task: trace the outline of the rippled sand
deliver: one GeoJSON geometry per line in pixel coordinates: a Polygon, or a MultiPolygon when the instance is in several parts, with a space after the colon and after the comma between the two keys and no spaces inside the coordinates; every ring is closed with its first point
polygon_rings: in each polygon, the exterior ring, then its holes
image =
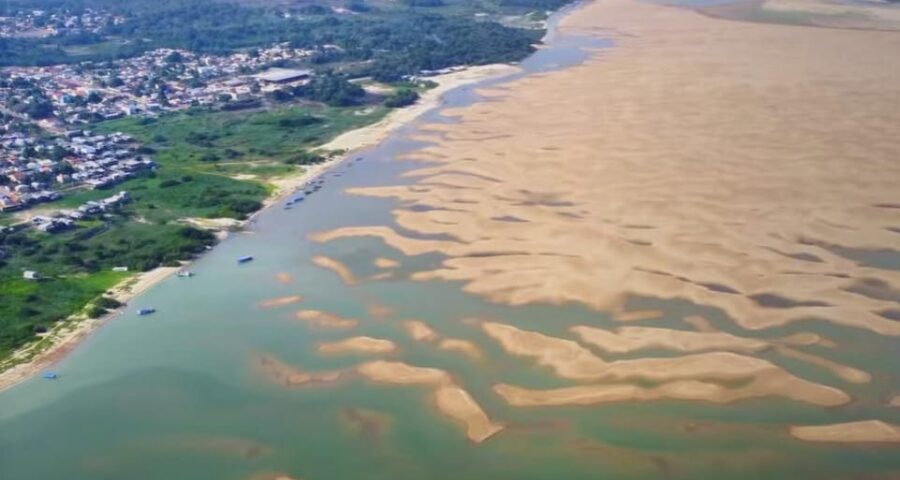
{"type": "MultiPolygon", "coordinates": [[[[459,121],[426,125],[416,138],[431,144],[398,160],[417,160],[403,184],[349,190],[351,194],[394,199],[397,229],[384,225],[357,225],[314,234],[311,239],[324,243],[348,237],[376,238],[405,256],[439,253],[444,259],[409,274],[413,281],[457,281],[465,291],[495,303],[513,306],[543,304],[585,306],[627,326],[584,324],[555,335],[519,327],[513,319],[470,323],[523,365],[559,377],[561,388],[537,388],[492,378],[494,392],[512,406],[590,405],[667,399],[727,403],[769,396],[819,406],[844,406],[874,376],[852,364],[853,356],[838,355],[845,327],[891,337],[900,337],[900,136],[900,36],[889,32],[813,28],[722,20],[685,9],[624,0],[593,2],[564,22],[565,30],[614,40],[616,47],[601,51],[578,67],[528,77],[482,92],[492,100],[449,112],[459,121]],[[715,323],[694,314],[675,327],[666,303],[672,299],[715,314],[715,323]],[[653,306],[636,307],[634,298],[652,299],[653,306]]],[[[396,383],[448,385],[450,373],[383,362],[359,367],[364,377],[396,383]]],[[[438,348],[480,357],[483,338],[435,340],[438,348]]],[[[795,436],[816,436],[819,427],[794,427],[795,436]]]]}
{"type": "Polygon", "coordinates": [[[900,200],[896,197],[900,152],[895,126],[900,124],[900,55],[900,36],[883,32],[821,29],[723,21],[684,10],[621,0],[594,3],[568,21],[568,29],[592,32],[609,25],[617,46],[579,67],[527,78],[490,92],[497,99],[457,111],[459,123],[428,125],[435,145],[411,156],[433,162],[410,173],[418,181],[415,185],[356,189],[353,194],[399,198],[402,205],[428,205],[438,209],[395,209],[396,222],[408,230],[452,238],[438,241],[407,237],[385,226],[350,227],[314,236],[320,242],[348,236],[374,236],[408,255],[439,251],[448,257],[439,268],[414,273],[415,280],[462,280],[465,290],[507,305],[581,303],[602,311],[619,312],[630,295],[683,299],[722,310],[742,328],[758,330],[813,318],[891,335],[900,335],[898,303],[863,286],[874,281],[890,292],[900,292],[900,272],[856,261],[877,250],[900,256],[900,200]]]}

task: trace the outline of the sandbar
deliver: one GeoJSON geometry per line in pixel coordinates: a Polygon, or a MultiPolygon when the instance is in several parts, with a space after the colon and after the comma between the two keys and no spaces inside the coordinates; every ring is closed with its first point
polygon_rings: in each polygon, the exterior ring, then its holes
{"type": "Polygon", "coordinates": [[[439,334],[427,324],[420,320],[408,320],[402,323],[408,334],[415,340],[425,342],[431,342],[435,340],[439,337],[439,334]]]}
{"type": "Polygon", "coordinates": [[[389,340],[376,338],[365,336],[357,336],[334,342],[328,342],[319,344],[317,349],[320,353],[331,354],[347,354],[351,353],[366,354],[382,354],[394,352],[397,348],[396,344],[389,340]]]}
{"type": "Polygon", "coordinates": [[[335,259],[322,255],[318,255],[311,258],[312,263],[322,268],[330,270],[337,274],[338,276],[345,285],[351,286],[357,284],[358,280],[350,268],[343,263],[335,259]]]}
{"type": "Polygon", "coordinates": [[[438,347],[443,350],[460,353],[474,360],[481,360],[483,357],[483,351],[473,342],[468,340],[453,338],[445,338],[439,342],[438,347]]]}
{"type": "Polygon", "coordinates": [[[315,327],[337,329],[350,329],[359,326],[359,320],[351,318],[345,318],[333,313],[316,310],[301,310],[294,313],[297,319],[306,321],[315,327]]]}
{"type": "Polygon", "coordinates": [[[900,427],[877,420],[866,420],[839,424],[812,426],[791,426],[790,431],[791,435],[802,440],[817,442],[855,443],[900,443],[900,427]]]}

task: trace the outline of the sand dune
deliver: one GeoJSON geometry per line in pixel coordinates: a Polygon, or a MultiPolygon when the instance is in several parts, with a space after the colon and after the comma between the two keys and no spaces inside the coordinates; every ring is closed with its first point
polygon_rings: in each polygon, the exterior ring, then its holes
{"type": "MultiPolygon", "coordinates": [[[[645,358],[607,362],[573,341],[524,330],[508,325],[486,321],[482,326],[486,334],[495,339],[511,355],[534,358],[538,363],[551,369],[561,378],[583,381],[645,381],[659,383],[671,382],[656,388],[646,389],[630,385],[622,386],[616,390],[616,400],[628,394],[636,399],[671,398],[700,399],[725,402],[743,398],[774,395],[819,405],[841,405],[851,400],[845,393],[835,388],[806,381],[763,359],[727,352],[713,352],[661,358],[645,358]],[[743,386],[729,389],[710,382],[741,382],[743,386]]],[[[568,398],[574,390],[580,398],[587,391],[604,399],[610,392],[607,386],[588,386],[580,390],[562,389],[543,394],[568,398]]]]}
{"type": "Polygon", "coordinates": [[[583,13],[566,20],[566,29],[612,36],[617,46],[577,67],[519,80],[494,91],[500,99],[452,111],[459,123],[428,125],[433,145],[408,156],[429,161],[411,185],[353,189],[354,194],[398,199],[403,204],[453,208],[437,210],[397,208],[393,213],[398,224],[409,231],[446,236],[448,240],[413,239],[385,226],[349,227],[312,236],[321,242],[351,236],[375,236],[406,255],[439,252],[448,257],[439,267],[414,273],[413,279],[461,281],[465,290],[508,305],[578,303],[607,312],[620,312],[631,295],[683,300],[718,309],[744,329],[765,329],[811,318],[888,335],[900,335],[900,323],[884,316],[896,303],[850,290],[866,277],[900,289],[900,273],[866,260],[874,250],[900,256],[900,210],[895,208],[900,146],[891,127],[900,123],[900,113],[887,98],[900,98],[899,36],[883,32],[816,29],[721,21],[681,9],[623,0],[611,0],[587,5],[583,13]]]}
{"type": "Polygon", "coordinates": [[[367,354],[384,354],[394,352],[397,348],[396,344],[389,340],[363,336],[357,336],[334,342],[328,342],[319,344],[317,349],[320,353],[331,354],[346,354],[350,353],[367,354]]]}
{"type": "Polygon", "coordinates": [[[708,350],[726,350],[753,353],[770,347],[769,342],[763,340],[740,337],[722,332],[695,332],[661,328],[637,327],[623,327],[612,331],[586,326],[576,326],[569,330],[578,335],[584,343],[596,346],[610,353],[626,353],[648,349],[662,349],[686,352],[692,352],[708,350]]]}
{"type": "Polygon", "coordinates": [[[359,325],[359,321],[356,319],[342,317],[336,314],[331,313],[318,310],[301,310],[295,313],[296,318],[309,322],[311,325],[322,328],[343,329],[347,329],[354,328],[359,325]]]}
{"type": "Polygon", "coordinates": [[[311,258],[311,260],[315,265],[332,271],[337,274],[343,283],[347,285],[356,285],[358,281],[357,277],[353,274],[352,270],[343,263],[335,259],[322,255],[318,255],[311,258]]]}
{"type": "Polygon", "coordinates": [[[303,297],[299,295],[294,295],[292,296],[287,296],[281,297],[265,300],[259,303],[259,306],[263,308],[271,308],[289,305],[295,303],[302,301],[303,297]]]}
{"type": "Polygon", "coordinates": [[[896,443],[900,442],[900,427],[877,420],[866,420],[839,424],[815,426],[791,426],[790,431],[791,435],[802,440],[820,442],[855,443],[868,442],[885,442],[896,443]]]}

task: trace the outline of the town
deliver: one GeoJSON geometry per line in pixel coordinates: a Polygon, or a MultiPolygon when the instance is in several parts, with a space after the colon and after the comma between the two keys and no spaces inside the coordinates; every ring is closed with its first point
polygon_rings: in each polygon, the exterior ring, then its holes
{"type": "Polygon", "coordinates": [[[308,57],[316,52],[290,48],[286,43],[226,56],[198,55],[184,50],[158,49],[134,58],[99,64],[89,63],[40,67],[9,67],[0,73],[0,212],[20,210],[39,203],[57,200],[65,193],[80,188],[105,189],[133,177],[141,171],[154,169],[156,165],[150,157],[140,153],[140,145],[131,137],[122,133],[93,134],[88,128],[91,123],[134,115],[152,116],[202,105],[249,105],[275,90],[308,82],[313,75],[311,70],[275,67],[308,57]]]}

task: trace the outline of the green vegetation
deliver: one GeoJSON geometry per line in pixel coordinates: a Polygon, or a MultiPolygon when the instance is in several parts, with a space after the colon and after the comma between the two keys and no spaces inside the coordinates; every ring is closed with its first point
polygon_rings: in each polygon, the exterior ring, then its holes
{"type": "Polygon", "coordinates": [[[339,15],[322,5],[309,4],[295,9],[290,17],[283,16],[284,7],[228,1],[210,2],[206,0],[78,0],[9,0],[0,7],[0,14],[9,14],[21,8],[102,8],[125,17],[127,21],[118,25],[109,25],[97,34],[52,37],[43,39],[0,38],[0,65],[43,65],[91,60],[102,61],[133,56],[159,47],[184,48],[200,52],[223,54],[242,49],[288,41],[296,47],[315,49],[327,44],[341,46],[341,51],[324,50],[311,61],[328,69],[335,64],[357,75],[372,75],[388,81],[425,69],[436,69],[465,64],[480,64],[520,60],[533,51],[532,44],[539,41],[541,32],[503,26],[497,21],[473,18],[475,13],[490,12],[499,20],[503,15],[524,14],[536,8],[556,8],[568,0],[489,0],[479,3],[437,0],[407,0],[403,2],[384,2],[377,9],[359,1],[350,5],[360,15],[339,15]]]}
{"type": "MultiPolygon", "coordinates": [[[[152,225],[139,223],[120,217],[70,232],[51,236],[27,230],[10,233],[0,233],[0,248],[4,253],[0,269],[0,360],[39,333],[48,331],[54,323],[81,309],[116,283],[127,277],[127,273],[111,272],[112,267],[126,266],[134,272],[192,257],[215,240],[210,233],[190,227],[178,225],[152,225]],[[40,273],[40,281],[22,279],[24,270],[32,270],[40,273]]],[[[111,304],[107,301],[98,304],[99,308],[110,308],[111,304]]]]}
{"type": "MultiPolygon", "coordinates": [[[[83,309],[88,317],[97,317],[116,306],[100,295],[129,274],[110,272],[113,267],[127,266],[130,271],[144,271],[162,265],[174,265],[201,252],[215,240],[209,232],[177,223],[184,217],[219,217],[242,218],[259,209],[270,190],[263,180],[296,172],[298,166],[325,161],[324,155],[309,151],[343,132],[380,120],[389,109],[383,106],[341,107],[287,105],[272,109],[236,112],[199,109],[147,119],[133,117],[96,125],[99,130],[128,132],[144,143],[144,151],[153,152],[160,169],[115,187],[130,192],[133,200],[108,219],[83,222],[78,230],[52,235],[38,233],[29,229],[0,234],[0,360],[38,334],[49,330],[55,322],[83,309]],[[40,272],[40,282],[22,279],[24,270],[40,272]],[[253,175],[253,180],[234,178],[241,175],[253,175]]],[[[110,196],[109,189],[76,192],[53,205],[59,209],[110,196]]]]}
{"type": "Polygon", "coordinates": [[[389,108],[401,108],[415,103],[419,98],[419,94],[415,90],[408,88],[401,88],[384,100],[384,105],[389,108]]]}

